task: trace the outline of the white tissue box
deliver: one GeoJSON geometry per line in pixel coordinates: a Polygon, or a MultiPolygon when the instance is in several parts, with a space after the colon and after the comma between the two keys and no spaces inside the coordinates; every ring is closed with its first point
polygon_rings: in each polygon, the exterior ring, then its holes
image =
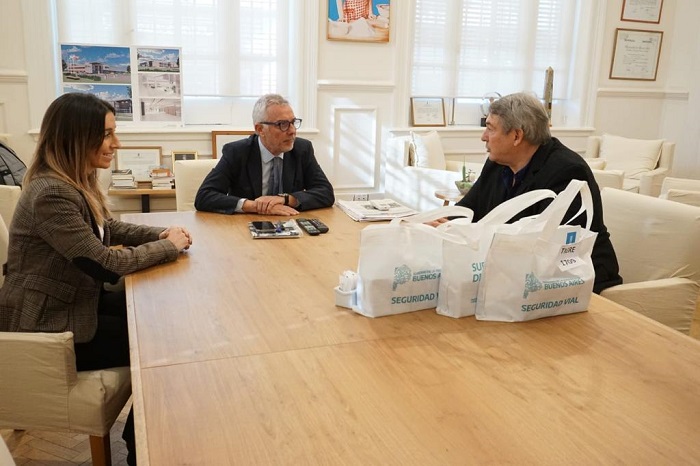
{"type": "Polygon", "coordinates": [[[335,295],[335,304],[340,307],[351,308],[356,305],[356,290],[346,291],[341,291],[339,286],[334,287],[335,295]]]}

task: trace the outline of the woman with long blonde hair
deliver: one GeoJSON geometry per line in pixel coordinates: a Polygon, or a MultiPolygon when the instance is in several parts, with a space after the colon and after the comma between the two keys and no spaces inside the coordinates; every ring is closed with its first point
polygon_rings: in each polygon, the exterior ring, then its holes
{"type": "MultiPolygon", "coordinates": [[[[190,232],[180,227],[161,228],[126,223],[112,219],[105,198],[98,184],[97,168],[108,169],[120,144],[116,132],[115,108],[92,94],[63,94],[49,106],[43,119],[36,152],[24,179],[22,193],[9,228],[9,246],[4,285],[0,289],[0,331],[37,332],[73,332],[77,370],[88,370],[129,365],[125,290],[108,292],[103,287],[105,282],[116,283],[122,276],[150,266],[174,260],[192,244],[190,232]]],[[[123,432],[129,450],[128,463],[135,464],[133,418],[131,413],[123,432]]]]}

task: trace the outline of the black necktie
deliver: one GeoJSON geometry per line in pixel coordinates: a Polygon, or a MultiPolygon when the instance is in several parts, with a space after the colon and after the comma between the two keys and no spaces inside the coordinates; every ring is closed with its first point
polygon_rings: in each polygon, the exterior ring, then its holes
{"type": "Polygon", "coordinates": [[[282,170],[283,160],[280,156],[275,156],[272,160],[272,167],[269,185],[268,190],[268,195],[275,195],[280,194],[284,192],[282,180],[282,170]]]}

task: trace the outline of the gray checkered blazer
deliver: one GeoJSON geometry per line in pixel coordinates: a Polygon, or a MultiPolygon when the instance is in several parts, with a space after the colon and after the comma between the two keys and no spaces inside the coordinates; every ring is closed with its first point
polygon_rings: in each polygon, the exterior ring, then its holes
{"type": "Polygon", "coordinates": [[[163,228],[130,224],[110,219],[105,222],[103,241],[100,240],[99,230],[82,195],[72,186],[56,178],[40,177],[25,185],[9,229],[10,237],[5,283],[0,290],[0,331],[73,332],[77,343],[90,341],[96,332],[98,300],[104,282],[114,283],[122,276],[153,265],[176,260],[179,252],[171,241],[157,239],[163,228]],[[110,248],[109,245],[123,245],[123,248],[110,248]]]}

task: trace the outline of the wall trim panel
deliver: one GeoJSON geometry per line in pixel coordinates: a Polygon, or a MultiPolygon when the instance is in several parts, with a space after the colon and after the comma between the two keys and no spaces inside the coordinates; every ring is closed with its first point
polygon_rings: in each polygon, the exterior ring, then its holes
{"type": "Polygon", "coordinates": [[[662,100],[678,100],[687,101],[689,98],[689,90],[665,90],[653,89],[631,88],[626,89],[620,88],[598,88],[597,93],[598,97],[628,98],[664,99],[662,100]]]}
{"type": "Polygon", "coordinates": [[[0,69],[0,84],[24,84],[28,83],[28,74],[24,71],[20,70],[16,70],[0,69]]]}
{"type": "Polygon", "coordinates": [[[391,82],[363,81],[333,80],[319,80],[317,84],[318,91],[337,92],[343,93],[346,92],[380,92],[389,93],[393,92],[395,88],[395,84],[391,82]]]}
{"type": "Polygon", "coordinates": [[[377,192],[381,185],[380,175],[381,165],[381,149],[379,145],[379,133],[378,110],[377,106],[333,106],[333,152],[332,156],[334,177],[334,188],[337,192],[361,190],[367,192],[377,192]],[[343,124],[359,114],[364,116],[370,121],[371,131],[362,135],[360,141],[368,141],[367,153],[363,154],[362,147],[351,140],[360,133],[352,131],[342,131],[343,124]],[[364,176],[365,182],[350,179],[343,181],[340,174],[344,173],[344,154],[349,152],[353,155],[346,158],[352,162],[348,165],[355,169],[366,169],[371,172],[364,176]],[[367,158],[361,158],[365,154],[367,158]]]}

